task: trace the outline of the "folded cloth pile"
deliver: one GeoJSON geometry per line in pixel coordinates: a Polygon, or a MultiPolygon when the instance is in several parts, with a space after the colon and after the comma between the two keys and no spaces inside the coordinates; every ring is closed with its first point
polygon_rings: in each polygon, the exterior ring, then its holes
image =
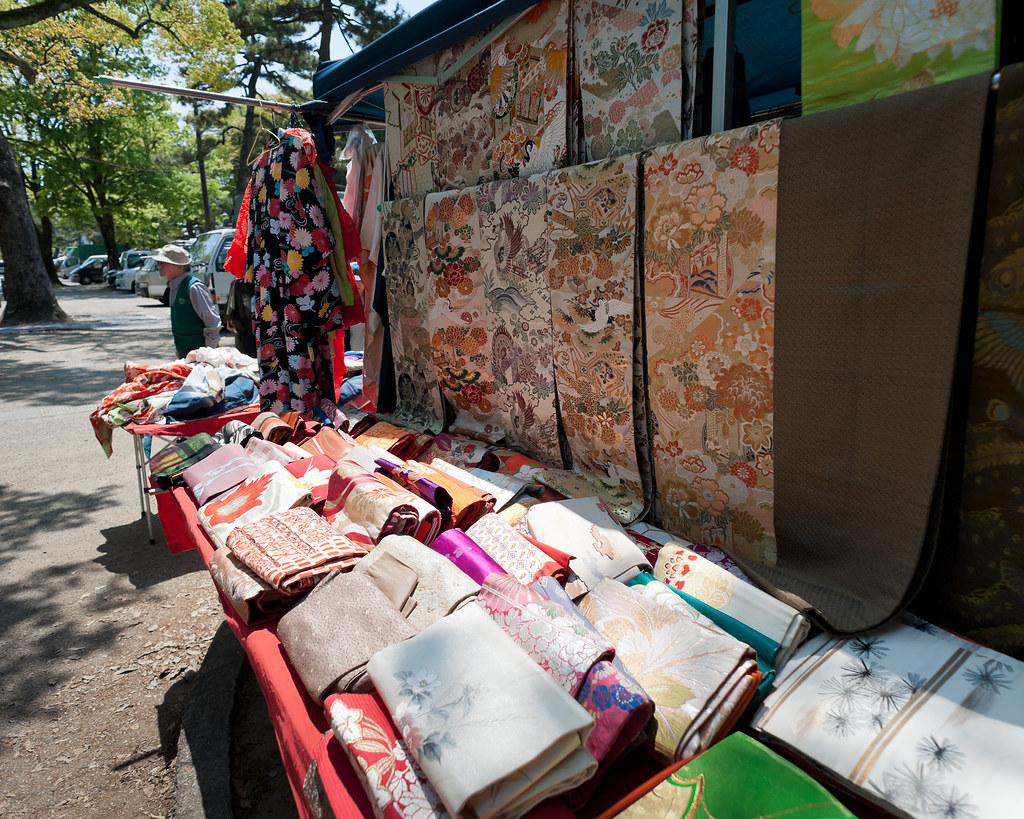
{"type": "Polygon", "coordinates": [[[173,485],[181,485],[185,484],[179,477],[186,469],[213,454],[221,446],[206,432],[191,436],[180,442],[172,442],[153,455],[148,462],[151,478],[161,489],[168,489],[173,485]]]}
{"type": "Polygon", "coordinates": [[[350,570],[357,560],[367,554],[367,550],[340,534],[312,509],[303,507],[274,513],[234,529],[227,537],[227,546],[239,559],[272,587],[291,593],[312,587],[333,570],[350,570]]]}
{"type": "Polygon", "coordinates": [[[181,478],[192,493],[198,505],[203,505],[239,485],[261,467],[250,458],[243,447],[236,443],[229,443],[220,447],[204,458],[181,472],[181,478]]]}
{"type": "Polygon", "coordinates": [[[262,438],[262,435],[251,425],[239,420],[233,420],[226,423],[212,436],[216,441],[223,445],[234,443],[244,447],[251,437],[262,438]]]}
{"type": "Polygon", "coordinates": [[[270,461],[275,461],[283,466],[307,456],[308,453],[297,454],[288,448],[290,445],[281,445],[259,438],[254,437],[249,439],[245,445],[245,449],[249,456],[260,465],[265,464],[270,461]]]}
{"type": "Polygon", "coordinates": [[[377,540],[390,534],[409,535],[424,543],[431,542],[441,529],[441,516],[437,509],[419,496],[397,486],[385,483],[381,476],[366,473],[363,467],[344,459],[337,463],[329,481],[327,496],[323,512],[328,516],[343,512],[348,520],[364,526],[371,536],[377,540]]]}
{"type": "Polygon", "coordinates": [[[484,493],[495,497],[495,510],[499,511],[511,504],[526,501],[537,502],[545,489],[541,485],[509,476],[476,468],[468,470],[447,463],[439,458],[436,458],[428,464],[434,469],[444,472],[477,489],[484,493]]]}
{"type": "Polygon", "coordinates": [[[1019,815],[1024,789],[1024,663],[940,629],[910,613],[887,625],[852,638],[833,638],[823,633],[804,643],[781,672],[771,693],[755,715],[753,726],[767,743],[778,743],[839,778],[841,786],[897,815],[919,817],[949,816],[994,817],[1019,815]]]}
{"type": "Polygon", "coordinates": [[[710,628],[645,597],[640,591],[612,580],[603,580],[580,601],[580,610],[615,647],[627,669],[654,701],[656,726],[652,738],[652,751],[656,757],[666,762],[687,758],[705,749],[729,728],[753,697],[760,680],[754,650],[716,628],[710,628]]]}
{"type": "Polygon", "coordinates": [[[722,568],[681,544],[664,545],[659,552],[654,572],[655,577],[683,595],[686,600],[727,631],[734,632],[722,615],[747,627],[763,638],[755,645],[759,655],[772,668],[781,669],[810,632],[810,622],[803,614],[750,583],[738,579],[722,568]]]}
{"type": "Polygon", "coordinates": [[[366,664],[375,653],[387,646],[415,635],[419,629],[409,623],[384,592],[379,589],[369,574],[331,572],[309,594],[282,617],[278,625],[278,635],[287,654],[311,697],[321,703],[329,692],[366,692],[372,688],[366,673],[366,664]]]}
{"type": "Polygon", "coordinates": [[[451,500],[451,514],[447,526],[465,530],[487,513],[494,511],[495,497],[472,487],[451,475],[416,461],[408,461],[403,464],[396,464],[384,459],[379,459],[377,463],[381,470],[390,477],[415,491],[420,492],[419,482],[425,479],[444,489],[451,500]]]}
{"type": "Polygon", "coordinates": [[[334,460],[326,455],[319,454],[294,461],[286,465],[284,469],[298,479],[300,483],[308,488],[313,496],[313,504],[323,503],[326,499],[330,477],[336,464],[334,460]]]}
{"type": "Polygon", "coordinates": [[[536,504],[528,510],[525,521],[531,533],[537,540],[555,545],[574,556],[569,565],[580,581],[569,590],[572,597],[593,588],[606,577],[626,582],[641,571],[650,571],[652,567],[644,554],[610,513],[602,501],[595,497],[590,497],[536,504]]]}
{"type": "Polygon", "coordinates": [[[417,574],[417,581],[410,597],[415,607],[403,606],[411,623],[420,628],[425,628],[471,601],[480,590],[480,586],[453,563],[414,538],[394,535],[383,538],[374,550],[355,565],[354,571],[371,573],[389,570],[386,563],[382,566],[377,565],[391,557],[417,574]]]}
{"type": "Polygon", "coordinates": [[[576,787],[594,773],[597,764],[584,745],[594,723],[587,713],[476,605],[469,605],[432,625],[414,637],[381,650],[368,662],[368,673],[417,762],[452,815],[488,817],[521,815],[543,800],[576,787]]]}
{"type": "Polygon", "coordinates": [[[336,461],[342,460],[356,444],[355,440],[346,433],[324,426],[312,437],[301,443],[300,448],[311,454],[324,454],[336,461]]]}
{"type": "Polygon", "coordinates": [[[384,421],[379,421],[354,438],[362,446],[377,446],[404,460],[415,458],[427,448],[432,440],[432,436],[407,430],[384,421]]]}
{"type": "Polygon", "coordinates": [[[241,620],[248,626],[275,619],[289,609],[296,602],[297,596],[274,588],[264,581],[236,557],[225,545],[215,550],[210,560],[209,568],[215,584],[241,620]]]}
{"type": "Polygon", "coordinates": [[[198,509],[197,520],[217,546],[224,546],[230,533],[237,527],[256,521],[265,516],[297,507],[309,506],[313,500],[311,492],[278,463],[273,461],[266,464],[237,487],[198,509]]]}
{"type": "Polygon", "coordinates": [[[554,576],[565,579],[568,560],[556,560],[532,543],[496,514],[492,513],[484,516],[467,530],[466,534],[482,547],[485,552],[521,583],[528,584],[543,576],[554,576]]]}
{"type": "Polygon", "coordinates": [[[417,459],[425,463],[432,463],[436,458],[449,464],[467,469],[478,468],[492,472],[500,468],[501,462],[498,456],[485,445],[471,439],[459,437],[450,433],[442,433],[433,437],[431,444],[417,459]]]}
{"type": "Polygon", "coordinates": [[[458,529],[450,529],[440,535],[430,544],[430,548],[448,559],[478,584],[482,584],[488,576],[496,573],[502,575],[506,574],[506,570],[464,532],[458,529]]]}

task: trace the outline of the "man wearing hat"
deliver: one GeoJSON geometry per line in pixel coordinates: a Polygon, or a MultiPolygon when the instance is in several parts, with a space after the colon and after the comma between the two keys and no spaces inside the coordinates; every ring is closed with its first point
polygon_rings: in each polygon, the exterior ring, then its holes
{"type": "Polygon", "coordinates": [[[191,351],[203,346],[218,348],[221,323],[219,313],[213,302],[208,288],[203,282],[186,272],[191,260],[188,250],[173,244],[168,244],[161,248],[155,255],[159,275],[168,282],[168,294],[173,335],[177,356],[182,359],[191,351]]]}

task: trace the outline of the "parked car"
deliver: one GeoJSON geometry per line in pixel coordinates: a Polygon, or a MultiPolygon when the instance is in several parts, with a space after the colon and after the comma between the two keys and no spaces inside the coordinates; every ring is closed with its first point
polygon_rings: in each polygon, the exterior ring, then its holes
{"type": "Polygon", "coordinates": [[[146,298],[156,298],[166,303],[166,282],[159,277],[154,256],[150,256],[144,260],[142,265],[135,274],[134,291],[136,295],[146,298]]]}
{"type": "Polygon", "coordinates": [[[192,259],[190,270],[192,275],[205,283],[209,287],[213,301],[220,311],[222,319],[226,310],[229,290],[233,277],[224,267],[228,251],[234,238],[234,228],[212,230],[197,237],[190,251],[192,259]]]}
{"type": "Polygon", "coordinates": [[[130,250],[122,253],[120,259],[120,268],[113,275],[113,286],[118,290],[135,291],[136,274],[145,260],[153,255],[154,251],[150,250],[130,250]]]}
{"type": "Polygon", "coordinates": [[[67,276],[69,281],[85,284],[95,283],[104,281],[104,277],[108,266],[107,257],[104,255],[95,255],[90,257],[81,264],[72,269],[67,276]]]}

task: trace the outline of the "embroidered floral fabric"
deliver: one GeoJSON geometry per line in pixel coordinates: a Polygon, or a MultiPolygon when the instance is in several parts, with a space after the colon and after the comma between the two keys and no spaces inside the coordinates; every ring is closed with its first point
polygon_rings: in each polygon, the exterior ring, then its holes
{"type": "Polygon", "coordinates": [[[997,2],[993,0],[959,0],[955,2],[923,2],[915,0],[808,0],[801,16],[802,26],[801,61],[801,90],[804,115],[885,96],[994,69],[997,65],[997,2]]]}
{"type": "MultiPolygon", "coordinates": [[[[421,196],[434,190],[434,179],[437,172],[437,135],[434,114],[436,85],[428,83],[404,82],[384,82],[383,88],[388,157],[395,194],[399,198],[421,196]]],[[[429,57],[402,70],[402,75],[427,76],[433,75],[433,58],[429,57]]]]}
{"type": "Polygon", "coordinates": [[[463,467],[467,469],[478,467],[491,471],[500,467],[500,461],[498,457],[481,443],[445,432],[434,437],[429,447],[418,459],[425,463],[430,463],[435,459],[441,459],[452,465],[463,467]]]}
{"type": "Polygon", "coordinates": [[[440,432],[445,422],[438,386],[438,377],[431,355],[431,337],[425,326],[424,318],[435,304],[436,296],[427,269],[427,255],[423,234],[423,201],[419,199],[406,199],[381,204],[382,233],[385,257],[388,307],[397,392],[397,403],[393,414],[398,423],[409,428],[440,432]]]}
{"type": "Polygon", "coordinates": [[[441,800],[406,745],[405,741],[397,733],[385,706],[377,694],[343,694],[329,697],[326,706],[332,729],[362,784],[378,819],[406,819],[411,816],[421,819],[451,819],[441,800]]]}
{"type": "Polygon", "coordinates": [[[491,165],[498,177],[523,177],[565,166],[567,154],[567,132],[568,0],[544,0],[528,11],[507,31],[493,41],[490,51],[490,101],[494,138],[491,165]]]}
{"type": "Polygon", "coordinates": [[[555,246],[549,277],[551,291],[555,373],[563,428],[573,457],[574,468],[589,481],[623,522],[628,523],[643,515],[648,477],[640,472],[634,431],[645,429],[642,394],[635,394],[635,375],[641,372],[634,354],[635,283],[636,177],[636,158],[593,163],[548,175],[549,230],[555,246]]]}
{"type": "Polygon", "coordinates": [[[511,526],[495,514],[487,514],[467,530],[467,535],[471,538],[512,576],[522,583],[528,584],[543,576],[555,574],[565,569],[514,530],[511,526]]]}
{"type": "Polygon", "coordinates": [[[969,817],[1013,815],[1024,796],[1024,782],[1018,774],[1024,764],[1024,667],[1019,661],[941,630],[913,615],[904,614],[894,623],[855,638],[832,639],[823,634],[808,641],[791,660],[755,718],[754,727],[772,742],[779,742],[846,780],[843,784],[903,815],[969,817]]]}
{"type": "Polygon", "coordinates": [[[636,153],[652,146],[685,139],[692,134],[697,65],[702,56],[697,1],[673,2],[666,0],[626,0],[617,3],[598,0],[582,0],[575,5],[576,55],[582,106],[583,126],[589,160],[636,153]]]}
{"type": "Polygon", "coordinates": [[[641,546],[652,565],[656,562],[661,547],[667,545],[679,545],[721,567],[734,577],[746,583],[754,582],[720,549],[702,544],[696,544],[685,541],[647,523],[637,521],[627,526],[627,533],[641,546]]]}
{"type": "Polygon", "coordinates": [[[644,265],[650,406],[655,418],[653,446],[655,477],[664,527],[691,542],[706,544],[762,562],[775,562],[773,507],[774,475],[772,441],[776,205],[779,152],[779,121],[773,121],[653,151],[644,162],[644,265]]]}
{"type": "Polygon", "coordinates": [[[489,363],[494,385],[499,423],[509,446],[556,466],[564,465],[557,428],[551,299],[548,271],[554,247],[548,234],[547,205],[547,184],[543,176],[487,184],[476,189],[478,226],[473,242],[483,266],[484,313],[490,345],[489,363]]]}
{"type": "Polygon", "coordinates": [[[329,363],[331,356],[326,334],[344,326],[343,303],[329,263],[336,240],[327,222],[323,201],[328,192],[320,190],[315,177],[316,154],[311,135],[300,128],[282,132],[278,145],[263,152],[257,161],[251,182],[248,252],[245,280],[255,284],[252,308],[258,348],[261,408],[279,413],[286,410],[307,410],[319,405],[322,395],[332,396],[334,388],[329,363]]]}
{"type": "MultiPolygon", "coordinates": [[[[435,131],[437,136],[437,162],[435,167],[434,190],[461,189],[494,179],[491,163],[493,126],[491,122],[490,77],[491,47],[487,46],[473,56],[436,90],[434,110],[435,131]]],[[[445,71],[462,51],[472,47],[482,35],[474,35],[456,46],[437,55],[436,70],[439,74],[445,71]]]]}

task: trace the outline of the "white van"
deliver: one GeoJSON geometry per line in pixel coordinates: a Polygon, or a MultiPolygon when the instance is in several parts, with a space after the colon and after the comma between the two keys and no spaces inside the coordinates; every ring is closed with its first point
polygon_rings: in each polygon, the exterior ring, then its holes
{"type": "Polygon", "coordinates": [[[233,227],[211,231],[197,237],[190,250],[192,260],[189,272],[208,286],[213,300],[223,317],[227,304],[228,291],[233,277],[225,268],[224,264],[235,233],[233,227]]]}

